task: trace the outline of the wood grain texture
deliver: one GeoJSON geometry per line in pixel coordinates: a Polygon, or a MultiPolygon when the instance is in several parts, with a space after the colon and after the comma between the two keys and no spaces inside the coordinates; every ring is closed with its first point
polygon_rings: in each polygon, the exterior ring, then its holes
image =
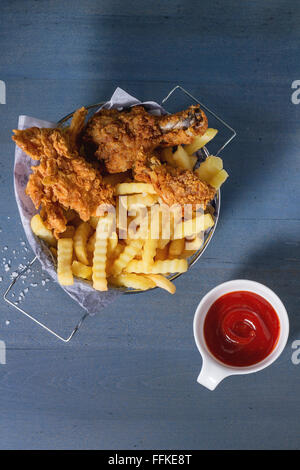
{"type": "MultiPolygon", "coordinates": [[[[300,337],[299,303],[300,299],[299,119],[300,107],[291,103],[291,83],[299,77],[300,4],[284,0],[241,2],[167,0],[163,2],[129,0],[27,2],[2,0],[0,7],[0,80],[5,80],[7,91],[6,105],[0,105],[0,262],[1,290],[5,288],[14,269],[32,255],[27,249],[14,198],[12,176],[14,146],[10,139],[11,129],[16,127],[19,113],[51,120],[56,120],[79,106],[108,98],[118,85],[141,99],[161,100],[173,85],[179,83],[217,112],[237,130],[239,136],[222,155],[230,177],[223,190],[220,222],[212,242],[199,262],[187,273],[176,281],[177,295],[171,296],[158,290],[140,295],[122,297],[95,317],[88,319],[79,333],[68,346],[58,342],[2,302],[0,310],[0,337],[7,345],[7,365],[0,365],[0,448],[149,449],[184,449],[299,448],[299,367],[291,363],[291,342],[300,337]],[[202,296],[218,283],[235,278],[248,278],[262,282],[274,289],[286,304],[292,322],[289,344],[278,361],[269,369],[252,375],[227,379],[212,393],[197,385],[196,378],[202,362],[193,341],[192,322],[194,311],[202,296]],[[7,272],[4,265],[10,261],[11,266],[7,272]]],[[[22,304],[66,333],[83,312],[53,283],[43,282],[37,267],[38,286],[29,276],[20,287],[29,291],[22,304]]]]}

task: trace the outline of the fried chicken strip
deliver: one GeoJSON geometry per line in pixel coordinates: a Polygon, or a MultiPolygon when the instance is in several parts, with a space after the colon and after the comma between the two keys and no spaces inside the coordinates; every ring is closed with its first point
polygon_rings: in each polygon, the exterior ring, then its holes
{"type": "Polygon", "coordinates": [[[171,146],[191,143],[195,136],[204,134],[207,128],[207,120],[206,116],[199,106],[190,106],[187,110],[172,115],[158,116],[153,116],[146,111],[143,106],[135,106],[127,110],[121,112],[114,109],[104,109],[94,115],[89,121],[83,135],[83,139],[92,149],[97,158],[104,160],[108,172],[113,173],[123,172],[134,167],[138,152],[142,150],[149,153],[158,146],[171,146]]]}
{"type": "Polygon", "coordinates": [[[175,168],[165,164],[161,164],[158,158],[154,156],[148,157],[144,154],[140,153],[134,168],[134,175],[136,180],[142,182],[151,183],[154,187],[156,191],[167,205],[171,206],[174,204],[186,205],[184,204],[202,205],[205,210],[207,205],[214,197],[216,191],[213,187],[199,179],[196,174],[189,170],[184,170],[179,168],[175,168]]]}
{"type": "Polygon", "coordinates": [[[82,129],[86,112],[81,109],[75,113],[70,129],[64,130],[60,129],[32,128],[21,131],[15,129],[13,139],[17,145],[29,155],[32,159],[41,161],[38,165],[32,167],[33,173],[29,176],[26,192],[31,198],[36,208],[41,207],[43,216],[48,227],[53,229],[56,237],[65,230],[67,221],[65,213],[66,209],[75,210],[83,221],[87,221],[92,216],[96,215],[96,210],[100,204],[114,204],[113,189],[110,185],[104,184],[100,172],[89,163],[78,152],[76,146],[77,136],[82,129]]]}

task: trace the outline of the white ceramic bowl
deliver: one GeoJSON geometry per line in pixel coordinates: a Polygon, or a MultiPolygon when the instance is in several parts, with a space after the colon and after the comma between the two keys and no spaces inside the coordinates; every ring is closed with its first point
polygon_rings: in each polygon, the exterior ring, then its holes
{"type": "Polygon", "coordinates": [[[287,342],[289,331],[289,322],[287,312],[283,304],[277,295],[269,288],[257,282],[248,280],[233,280],[219,285],[207,293],[200,302],[195,313],[193,326],[195,341],[203,360],[202,368],[197,380],[201,384],[210,390],[214,390],[219,383],[225,378],[231,375],[239,375],[252,373],[263,369],[273,363],[281,354],[287,342]],[[211,306],[217,299],[223,295],[235,291],[248,291],[259,295],[264,298],[272,305],[276,312],[280,323],[280,328],[279,337],[276,346],[266,358],[254,365],[242,367],[235,367],[226,365],[213,356],[206,345],[203,330],[206,315],[211,306]]]}

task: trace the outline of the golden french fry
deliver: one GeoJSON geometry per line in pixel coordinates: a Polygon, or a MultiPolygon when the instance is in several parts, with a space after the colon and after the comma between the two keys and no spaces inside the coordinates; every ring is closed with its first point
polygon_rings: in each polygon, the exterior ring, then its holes
{"type": "Polygon", "coordinates": [[[203,147],[211,140],[214,138],[218,131],[216,129],[208,128],[205,133],[201,136],[199,136],[195,137],[195,138],[191,144],[187,145],[184,147],[186,152],[190,155],[194,154],[197,151],[203,147]]]}
{"type": "Polygon", "coordinates": [[[108,216],[106,217],[100,218],[97,226],[96,233],[95,247],[94,251],[92,273],[93,286],[96,290],[105,291],[107,290],[106,266],[107,258],[107,253],[108,237],[110,236],[112,225],[112,218],[108,216]]]}
{"type": "Polygon", "coordinates": [[[164,276],[159,274],[147,274],[146,276],[154,282],[156,286],[168,291],[169,293],[174,294],[176,291],[176,286],[168,279],[164,276]]]}
{"type": "Polygon", "coordinates": [[[111,273],[112,267],[114,262],[120,255],[124,250],[125,246],[122,244],[118,242],[116,247],[109,253],[109,246],[108,249],[108,254],[107,256],[106,271],[108,277],[111,273]]]}
{"type": "Polygon", "coordinates": [[[191,219],[183,221],[180,223],[178,223],[174,230],[173,239],[179,239],[185,237],[189,237],[197,234],[210,228],[214,225],[214,220],[211,214],[198,214],[191,219]]]}
{"type": "Polygon", "coordinates": [[[201,233],[196,235],[185,240],[185,250],[191,251],[193,252],[199,249],[200,249],[203,244],[204,240],[203,232],[201,233]]]}
{"type": "Polygon", "coordinates": [[[173,154],[173,159],[175,163],[176,167],[183,168],[181,169],[193,170],[194,166],[197,161],[197,157],[195,156],[190,156],[186,151],[181,145],[179,145],[176,150],[173,154]]]}
{"type": "Polygon", "coordinates": [[[133,195],[125,196],[126,198],[127,196],[127,207],[129,211],[137,207],[138,206],[148,207],[154,205],[158,200],[158,195],[154,194],[131,194],[133,195]]]}
{"type": "Polygon", "coordinates": [[[118,244],[118,236],[116,232],[113,232],[108,239],[108,256],[111,256],[116,248],[118,244]]]}
{"type": "Polygon", "coordinates": [[[74,235],[74,249],[77,259],[82,263],[86,265],[90,264],[89,263],[87,251],[87,240],[92,231],[92,229],[88,222],[82,222],[77,228],[74,235]]]}
{"type": "Polygon", "coordinates": [[[86,265],[81,263],[78,261],[74,260],[72,264],[72,271],[75,276],[78,277],[89,280],[93,279],[92,278],[92,267],[86,265]]]}
{"type": "Polygon", "coordinates": [[[145,183],[129,182],[131,183],[121,183],[115,186],[115,194],[118,195],[122,195],[139,193],[156,194],[156,192],[154,188],[151,184],[145,183]]]}
{"type": "Polygon", "coordinates": [[[155,283],[150,279],[145,276],[141,275],[134,274],[130,274],[124,273],[126,274],[120,274],[116,276],[109,278],[109,282],[114,285],[117,286],[123,286],[136,289],[143,290],[147,290],[152,288],[155,287],[155,283]]]}
{"type": "Polygon", "coordinates": [[[185,250],[181,253],[180,258],[186,259],[193,255],[197,250],[185,250]]]}
{"type": "Polygon", "coordinates": [[[145,270],[145,266],[142,260],[131,260],[125,268],[125,272],[132,273],[157,274],[174,273],[187,271],[188,267],[187,261],[184,259],[168,259],[166,260],[161,260],[155,261],[149,270],[145,270]]]}
{"type": "Polygon", "coordinates": [[[227,172],[223,169],[222,168],[215,176],[214,175],[210,181],[211,187],[212,185],[215,189],[219,189],[229,176],[227,172]]]}
{"type": "Polygon", "coordinates": [[[46,228],[46,227],[40,215],[38,214],[37,214],[32,217],[31,222],[31,228],[34,234],[43,240],[48,244],[53,247],[56,247],[57,243],[57,241],[50,230],[46,228]]]}
{"type": "Polygon", "coordinates": [[[206,182],[210,184],[210,182],[215,175],[220,172],[223,168],[223,162],[221,158],[219,157],[212,156],[208,156],[205,161],[201,163],[199,167],[195,170],[195,173],[201,180],[206,182]]]}
{"type": "Polygon", "coordinates": [[[142,256],[142,260],[144,264],[146,270],[149,270],[152,265],[153,265],[154,261],[154,256],[155,258],[157,248],[158,240],[149,238],[147,239],[146,239],[144,244],[142,256]]]}
{"type": "Polygon", "coordinates": [[[73,240],[70,238],[60,238],[57,243],[57,272],[58,280],[61,285],[73,285],[73,275],[71,267],[73,251],[73,240]]]}
{"type": "Polygon", "coordinates": [[[185,239],[183,238],[179,239],[171,240],[169,247],[169,257],[171,258],[175,258],[181,254],[183,252],[185,244],[185,239]]]}
{"type": "Polygon", "coordinates": [[[202,231],[205,231],[210,228],[214,226],[214,219],[210,213],[206,213],[205,215],[204,213],[204,219],[202,231]]]}
{"type": "Polygon", "coordinates": [[[135,239],[137,240],[129,240],[129,242],[122,253],[120,255],[114,262],[111,269],[113,276],[116,276],[122,272],[122,271],[127,265],[142,248],[144,241],[140,239],[135,239]]]}
{"type": "Polygon", "coordinates": [[[94,252],[96,236],[96,231],[89,237],[86,247],[87,245],[87,251],[91,253],[93,253],[94,252]]]}

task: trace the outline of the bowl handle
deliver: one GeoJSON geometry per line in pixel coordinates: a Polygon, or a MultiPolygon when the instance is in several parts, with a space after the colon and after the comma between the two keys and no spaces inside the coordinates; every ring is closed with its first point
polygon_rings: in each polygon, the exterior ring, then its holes
{"type": "Polygon", "coordinates": [[[230,371],[227,370],[219,364],[208,359],[204,359],[201,371],[196,381],[210,390],[214,390],[221,381],[225,378],[230,375],[230,371]]]}

